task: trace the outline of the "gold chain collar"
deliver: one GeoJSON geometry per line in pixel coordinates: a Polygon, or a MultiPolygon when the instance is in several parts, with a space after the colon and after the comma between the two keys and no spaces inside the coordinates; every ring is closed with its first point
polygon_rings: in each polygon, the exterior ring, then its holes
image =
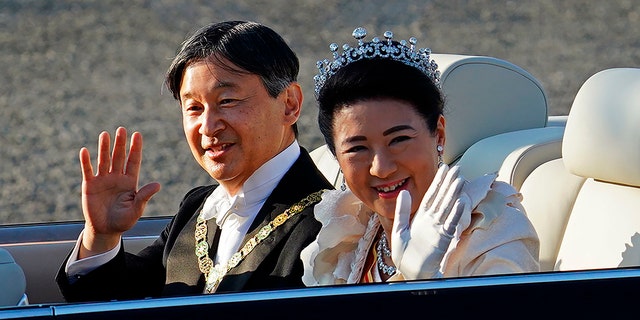
{"type": "Polygon", "coordinates": [[[230,259],[224,264],[216,264],[214,267],[212,259],[208,256],[209,246],[207,240],[207,225],[202,212],[198,215],[195,231],[195,253],[198,258],[199,269],[205,275],[206,281],[204,292],[209,293],[213,292],[221,280],[230,270],[236,266],[260,243],[270,235],[277,227],[281,225],[291,217],[302,211],[309,206],[321,200],[321,195],[326,190],[320,190],[309,195],[283,212],[259,230],[259,232],[247,241],[238,252],[232,255],[230,259]]]}

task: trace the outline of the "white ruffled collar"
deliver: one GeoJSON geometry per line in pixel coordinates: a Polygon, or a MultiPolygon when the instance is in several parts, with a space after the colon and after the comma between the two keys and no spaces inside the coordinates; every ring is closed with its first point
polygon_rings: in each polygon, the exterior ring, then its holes
{"type": "MultiPolygon", "coordinates": [[[[322,200],[314,207],[315,218],[322,223],[322,228],[315,241],[302,251],[301,256],[304,267],[303,283],[308,286],[358,283],[361,278],[363,267],[372,243],[380,227],[378,215],[364,205],[349,189],[344,191],[336,190],[330,190],[323,193],[322,200]]],[[[478,205],[485,196],[496,178],[496,174],[488,174],[465,184],[463,191],[468,195],[474,208],[478,205]]],[[[450,250],[454,249],[461,235],[471,224],[471,215],[461,217],[450,250]]],[[[451,251],[444,258],[443,265],[445,264],[451,251]]]]}
{"type": "Polygon", "coordinates": [[[303,283],[308,286],[351,283],[359,282],[361,272],[370,246],[380,225],[377,216],[362,203],[348,188],[346,191],[330,190],[323,193],[322,200],[314,207],[315,218],[322,223],[322,228],[315,241],[302,251],[301,258],[304,265],[303,283]]]}

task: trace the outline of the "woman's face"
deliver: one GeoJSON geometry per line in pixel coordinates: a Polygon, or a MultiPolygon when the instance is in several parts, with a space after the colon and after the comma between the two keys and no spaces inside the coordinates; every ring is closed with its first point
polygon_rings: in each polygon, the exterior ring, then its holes
{"type": "Polygon", "coordinates": [[[435,175],[438,162],[437,146],[445,144],[445,118],[440,116],[435,134],[429,132],[425,120],[406,102],[388,99],[357,102],[336,112],[334,120],[334,129],[333,133],[337,160],[343,172],[347,184],[354,194],[369,208],[386,218],[393,219],[394,215],[396,198],[400,190],[409,190],[412,200],[412,213],[415,212],[435,175]]]}

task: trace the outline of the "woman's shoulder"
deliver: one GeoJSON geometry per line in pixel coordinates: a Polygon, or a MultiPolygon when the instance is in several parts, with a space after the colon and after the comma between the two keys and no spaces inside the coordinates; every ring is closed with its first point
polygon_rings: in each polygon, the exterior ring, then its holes
{"type": "Polygon", "coordinates": [[[521,220],[528,221],[525,210],[521,203],[522,195],[510,184],[497,180],[497,174],[488,174],[467,183],[462,191],[470,197],[473,209],[471,225],[472,229],[479,228],[487,228],[497,220],[506,220],[517,221],[521,220]]]}
{"type": "Polygon", "coordinates": [[[539,240],[533,225],[527,216],[524,208],[521,203],[522,196],[513,186],[505,182],[495,180],[497,175],[479,178],[483,182],[474,186],[481,189],[473,191],[484,196],[475,200],[477,204],[472,211],[470,224],[461,232],[469,243],[479,252],[486,252],[503,244],[518,241],[524,242],[531,252],[537,252],[539,240]]]}
{"type": "Polygon", "coordinates": [[[360,251],[365,251],[371,241],[373,231],[377,230],[377,219],[373,219],[374,213],[367,209],[358,198],[348,190],[328,190],[323,193],[322,199],[314,208],[315,218],[322,223],[322,228],[313,242],[300,254],[304,265],[304,272],[303,281],[307,286],[333,284],[348,283],[351,276],[358,265],[358,261],[361,256],[360,251]]]}

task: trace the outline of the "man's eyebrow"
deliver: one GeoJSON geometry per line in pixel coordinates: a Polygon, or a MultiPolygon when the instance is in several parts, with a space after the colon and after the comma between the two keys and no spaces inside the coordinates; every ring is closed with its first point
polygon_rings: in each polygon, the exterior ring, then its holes
{"type": "Polygon", "coordinates": [[[215,88],[219,88],[232,87],[237,86],[237,84],[233,82],[225,81],[220,81],[213,87],[215,88]]]}
{"type": "Polygon", "coordinates": [[[367,140],[365,136],[353,136],[348,138],[343,142],[349,143],[361,141],[365,141],[367,140]]]}
{"type": "MultiPolygon", "coordinates": [[[[228,88],[235,87],[239,86],[234,82],[224,81],[218,81],[213,87],[213,89],[224,88],[228,88]]],[[[187,99],[192,97],[195,95],[191,92],[184,92],[186,93],[180,95],[181,99],[187,99]]]]}

